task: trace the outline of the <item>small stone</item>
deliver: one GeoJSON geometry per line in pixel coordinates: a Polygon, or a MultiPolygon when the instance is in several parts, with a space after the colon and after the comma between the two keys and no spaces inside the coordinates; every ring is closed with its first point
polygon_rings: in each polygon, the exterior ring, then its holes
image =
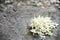
{"type": "Polygon", "coordinates": [[[21,5],[21,2],[20,2],[16,5],[19,6],[21,5]]]}
{"type": "Polygon", "coordinates": [[[41,6],[42,4],[40,1],[37,5],[37,6],[41,6]]]}
{"type": "Polygon", "coordinates": [[[52,3],[56,2],[56,0],[52,0],[54,1],[50,0],[51,4],[52,3]]]}
{"type": "Polygon", "coordinates": [[[20,17],[23,18],[23,16],[20,17]]]}
{"type": "Polygon", "coordinates": [[[28,0],[27,3],[28,5],[31,4],[28,0]]]}

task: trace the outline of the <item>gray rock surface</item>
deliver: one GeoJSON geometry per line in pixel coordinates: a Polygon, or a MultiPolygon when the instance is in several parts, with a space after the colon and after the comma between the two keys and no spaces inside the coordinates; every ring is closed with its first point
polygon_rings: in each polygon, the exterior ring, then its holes
{"type": "MultiPolygon", "coordinates": [[[[3,12],[0,12],[0,40],[40,40],[36,38],[35,38],[31,35],[28,34],[27,27],[28,27],[27,24],[29,25],[30,23],[30,19],[34,17],[34,15],[36,16],[40,15],[43,16],[47,16],[52,17],[53,21],[54,20],[59,24],[60,24],[60,14],[59,10],[54,8],[55,7],[49,7],[44,9],[40,7],[29,6],[25,5],[17,6],[17,4],[13,3],[12,5],[8,5],[6,9],[5,8],[3,12]]],[[[58,30],[57,34],[57,38],[53,37],[47,37],[47,40],[60,40],[60,30],[58,30]]],[[[56,28],[60,29],[60,26],[58,24],[58,27],[56,28]]]]}

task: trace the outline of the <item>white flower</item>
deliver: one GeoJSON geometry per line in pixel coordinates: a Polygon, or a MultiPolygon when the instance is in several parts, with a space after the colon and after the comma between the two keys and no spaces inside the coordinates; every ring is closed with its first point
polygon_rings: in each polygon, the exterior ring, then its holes
{"type": "Polygon", "coordinates": [[[52,30],[56,28],[55,27],[59,24],[55,23],[53,23],[51,19],[52,18],[46,17],[41,17],[39,14],[39,16],[35,18],[35,16],[31,21],[31,25],[32,29],[30,31],[34,33],[36,33],[40,35],[42,35],[42,36],[47,34],[51,36],[52,34],[53,36],[53,32],[50,31],[54,31],[52,30]],[[35,26],[35,30],[34,28],[35,26]]]}

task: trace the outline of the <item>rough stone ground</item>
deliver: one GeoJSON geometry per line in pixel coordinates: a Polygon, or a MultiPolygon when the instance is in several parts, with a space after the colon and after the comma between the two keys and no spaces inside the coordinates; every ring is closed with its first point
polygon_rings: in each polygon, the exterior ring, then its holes
{"type": "MultiPolygon", "coordinates": [[[[52,6],[53,7],[42,9],[44,8],[31,6],[24,5],[20,6],[16,6],[15,2],[14,4],[11,4],[14,6],[9,5],[9,6],[6,10],[5,8],[3,12],[0,12],[0,40],[40,40],[31,36],[33,35],[29,35],[27,29],[27,23],[29,26],[30,22],[30,19],[34,17],[34,15],[39,16],[37,15],[46,16],[52,17],[53,21],[54,20],[59,24],[60,24],[60,13],[58,9],[56,9],[52,6]]],[[[57,38],[53,37],[48,38],[47,36],[47,40],[60,40],[60,30],[58,30],[57,34],[57,38]]],[[[58,25],[58,27],[56,28],[60,29],[60,25],[58,25]]]]}

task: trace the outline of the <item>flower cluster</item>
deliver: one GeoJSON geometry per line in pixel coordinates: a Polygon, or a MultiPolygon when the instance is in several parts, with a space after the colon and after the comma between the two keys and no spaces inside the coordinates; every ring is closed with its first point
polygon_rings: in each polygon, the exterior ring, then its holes
{"type": "Polygon", "coordinates": [[[56,27],[53,23],[51,19],[52,18],[46,17],[42,17],[38,16],[38,17],[32,19],[31,21],[31,25],[32,29],[30,30],[32,33],[36,33],[43,36],[48,35],[52,36],[53,35],[53,31],[54,29],[55,31],[56,27]]]}

